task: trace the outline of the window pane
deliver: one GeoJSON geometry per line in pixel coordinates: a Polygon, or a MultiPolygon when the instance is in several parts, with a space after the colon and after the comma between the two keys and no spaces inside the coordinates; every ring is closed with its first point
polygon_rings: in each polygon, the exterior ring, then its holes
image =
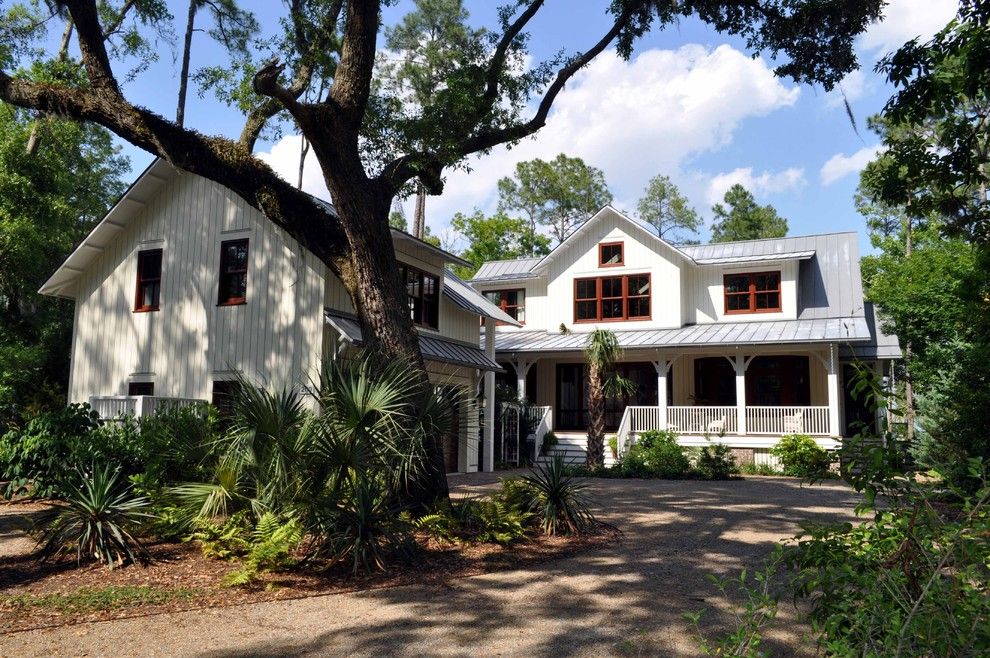
{"type": "Polygon", "coordinates": [[[594,299],[597,295],[597,281],[593,279],[578,279],[576,286],[576,297],[579,299],[594,299]]]}
{"type": "Polygon", "coordinates": [[[501,291],[486,291],[482,294],[489,301],[495,305],[499,305],[501,296],[501,291]]]}
{"type": "Polygon", "coordinates": [[[578,301],[575,306],[575,311],[576,319],[581,320],[590,320],[597,319],[597,302],[593,301],[578,301]]]}
{"type": "Polygon", "coordinates": [[[647,276],[630,276],[628,280],[628,296],[643,295],[648,295],[650,292],[650,278],[647,276]]]}
{"type": "Polygon", "coordinates": [[[780,304],[779,293],[775,292],[771,293],[756,293],[756,309],[776,309],[780,308],[780,304]]]}
{"type": "Polygon", "coordinates": [[[647,296],[641,298],[632,298],[628,300],[629,308],[628,316],[631,318],[636,317],[650,317],[650,300],[647,296]]]}
{"type": "Polygon", "coordinates": [[[726,277],[725,284],[726,293],[730,293],[747,292],[749,287],[749,276],[730,276],[726,277]]]}
{"type": "Polygon", "coordinates": [[[160,278],[161,274],[162,254],[161,250],[153,252],[146,252],[141,254],[141,263],[140,267],[141,271],[142,279],[155,279],[160,278]]]}
{"type": "Polygon", "coordinates": [[[727,307],[729,311],[742,310],[749,310],[749,300],[750,298],[748,294],[728,295],[726,299],[727,301],[727,307]]]}
{"type": "Polygon", "coordinates": [[[602,286],[602,298],[613,297],[622,297],[622,280],[621,276],[616,278],[606,278],[601,280],[602,286]]]}
{"type": "Polygon", "coordinates": [[[514,306],[518,304],[518,291],[505,291],[503,297],[506,304],[510,306],[514,306]]]}
{"type": "Polygon", "coordinates": [[[603,245],[601,248],[601,263],[604,265],[616,265],[622,263],[622,244],[614,244],[612,245],[603,245]]]}
{"type": "Polygon", "coordinates": [[[779,273],[771,273],[769,274],[756,275],[755,280],[755,287],[757,291],[776,291],[779,287],[779,273]]]}
{"type": "Polygon", "coordinates": [[[602,317],[610,319],[619,318],[623,318],[622,307],[622,299],[616,299],[612,300],[602,300],[602,317]]]}

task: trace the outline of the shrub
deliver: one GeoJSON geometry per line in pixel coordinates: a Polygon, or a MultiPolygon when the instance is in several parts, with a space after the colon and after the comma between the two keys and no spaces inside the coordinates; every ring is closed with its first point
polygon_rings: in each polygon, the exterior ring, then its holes
{"type": "Polygon", "coordinates": [[[492,499],[466,499],[455,506],[455,514],[464,528],[474,533],[477,541],[506,545],[524,537],[526,532],[526,527],[533,515],[511,506],[502,500],[493,497],[492,499]]]}
{"type": "Polygon", "coordinates": [[[554,432],[549,431],[544,435],[541,447],[541,454],[545,455],[559,444],[558,438],[554,432]]]}
{"type": "Polygon", "coordinates": [[[526,506],[535,516],[543,532],[548,535],[555,535],[559,533],[580,533],[588,529],[595,520],[584,494],[585,485],[576,481],[567,474],[563,459],[560,455],[546,465],[541,465],[523,480],[532,493],[526,506]]]}
{"type": "Polygon", "coordinates": [[[721,443],[715,443],[710,445],[702,447],[698,457],[696,467],[700,476],[707,480],[727,480],[736,471],[735,460],[728,445],[721,443]]]}
{"type": "Polygon", "coordinates": [[[618,470],[624,477],[636,477],[677,478],[687,473],[690,467],[690,461],[676,441],[676,433],[669,431],[652,431],[641,434],[639,439],[627,452],[619,463],[618,470]]]}
{"type": "Polygon", "coordinates": [[[75,546],[77,562],[81,562],[84,554],[92,556],[112,569],[115,563],[147,561],[147,552],[133,533],[141,524],[153,516],[147,512],[149,502],[146,498],[133,496],[129,486],[118,485],[119,471],[107,466],[95,467],[91,474],[82,477],[82,488],[67,496],[65,505],[51,510],[41,516],[37,522],[39,530],[39,544],[43,560],[60,554],[75,546]]]}
{"type": "Polygon", "coordinates": [[[818,478],[826,475],[831,462],[831,458],[828,452],[819,446],[810,436],[795,434],[782,437],[778,444],[771,449],[771,453],[781,461],[785,474],[805,478],[818,478]]]}
{"type": "Polygon", "coordinates": [[[297,519],[280,517],[270,512],[265,512],[251,534],[251,543],[241,568],[229,574],[225,579],[227,585],[244,585],[254,581],[261,572],[278,570],[293,566],[296,562],[294,555],[303,538],[303,529],[297,519]]]}
{"type": "Polygon", "coordinates": [[[767,476],[780,475],[783,473],[771,464],[765,463],[758,464],[752,463],[741,464],[739,470],[745,475],[758,475],[767,476]]]}

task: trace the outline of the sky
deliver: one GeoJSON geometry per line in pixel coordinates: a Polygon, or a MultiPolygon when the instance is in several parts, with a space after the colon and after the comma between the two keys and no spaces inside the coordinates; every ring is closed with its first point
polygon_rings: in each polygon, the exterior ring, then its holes
{"type": "MultiPolygon", "coordinates": [[[[873,69],[879,58],[912,38],[928,38],[952,19],[958,4],[953,0],[890,0],[883,20],[858,38],[856,48],[862,66],[840,83],[854,114],[858,132],[848,118],[840,93],[775,77],[772,62],[745,50],[745,44],[691,19],[641,39],[628,62],[609,49],[573,78],[557,99],[546,125],[535,137],[469,161],[470,171],[447,172],[444,194],[427,199],[427,225],[453,250],[467,247],[448,226],[454,213],[496,209],[498,178],[511,175],[517,162],[567,153],[603,170],[618,210],[633,211],[649,179],[659,174],[670,176],[706,221],[700,240],[708,239],[712,206],[734,182],[747,186],[761,204],[772,204],[789,222],[791,235],[858,230],[862,252],[870,249],[863,220],[852,202],[860,171],[878,151],[878,139],[866,129],[866,118],[880,111],[893,90],[873,69]]],[[[551,0],[533,23],[530,53],[534,60],[587,48],[606,30],[605,0],[551,0]]],[[[172,117],[178,85],[178,44],[160,44],[161,59],[146,72],[125,85],[125,93],[134,102],[172,117]]],[[[186,125],[204,132],[237,137],[244,120],[238,112],[191,92],[186,113],[186,125]]],[[[260,142],[256,152],[289,180],[296,180],[300,137],[285,133],[278,141],[260,142]]],[[[198,33],[192,69],[224,60],[222,51],[198,33]]],[[[495,1],[465,0],[473,25],[495,25],[495,1]]],[[[254,11],[262,25],[273,25],[280,12],[278,3],[242,0],[241,5],[254,11]]],[[[310,193],[329,198],[315,159],[310,156],[303,185],[310,193]]],[[[152,160],[150,155],[124,143],[135,176],[152,160]]],[[[386,24],[394,22],[411,7],[411,0],[402,0],[383,14],[386,24]]],[[[174,16],[184,16],[186,3],[169,1],[174,16]]]]}

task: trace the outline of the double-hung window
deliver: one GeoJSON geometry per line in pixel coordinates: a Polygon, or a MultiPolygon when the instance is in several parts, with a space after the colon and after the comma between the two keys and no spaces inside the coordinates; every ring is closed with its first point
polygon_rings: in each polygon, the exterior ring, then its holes
{"type": "Polygon", "coordinates": [[[414,324],[438,330],[440,280],[438,276],[424,272],[408,265],[401,265],[401,276],[406,286],[410,314],[414,324]]]}
{"type": "Polygon", "coordinates": [[[574,312],[574,322],[647,320],[651,317],[651,282],[649,274],[633,274],[624,276],[584,278],[575,279],[574,312]]]}
{"type": "Polygon", "coordinates": [[[218,305],[237,305],[246,303],[249,242],[246,238],[240,240],[226,241],[221,244],[221,252],[218,297],[218,305]]]}
{"type": "Polygon", "coordinates": [[[514,289],[512,290],[507,290],[485,291],[483,294],[491,303],[498,307],[509,316],[521,323],[525,324],[525,289],[514,289]]]}
{"type": "Polygon", "coordinates": [[[725,304],[725,314],[736,314],[774,312],[781,312],[781,281],[780,272],[728,274],[724,276],[725,304]]]}
{"type": "Polygon", "coordinates": [[[136,290],[134,310],[138,312],[158,311],[160,307],[161,279],[162,267],[162,249],[143,251],[138,253],[136,290]]]}

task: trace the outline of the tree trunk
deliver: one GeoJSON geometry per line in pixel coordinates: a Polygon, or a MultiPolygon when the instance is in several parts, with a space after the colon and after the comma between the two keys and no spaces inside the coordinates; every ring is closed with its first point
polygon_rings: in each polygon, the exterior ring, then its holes
{"type": "Polygon", "coordinates": [[[177,109],[176,114],[176,122],[179,126],[183,125],[189,73],[191,53],[191,45],[194,28],[195,18],[198,7],[198,0],[190,0],[189,4],[186,29],[184,37],[184,42],[180,75],[177,109]]]}
{"type": "Polygon", "coordinates": [[[604,406],[604,388],[601,371],[593,364],[589,364],[588,373],[588,392],[587,397],[589,416],[589,421],[586,463],[589,468],[596,469],[604,466],[604,435],[605,431],[604,406]]]}
{"type": "Polygon", "coordinates": [[[421,182],[417,181],[416,188],[416,200],[414,217],[412,234],[419,239],[423,239],[425,234],[425,215],[426,191],[421,182]]]}
{"type": "MultiPolygon", "coordinates": [[[[47,116],[40,112],[32,126],[26,146],[25,150],[27,155],[32,156],[36,153],[40,143],[40,130],[41,124],[47,120],[47,116]]],[[[66,22],[57,57],[61,62],[67,58],[70,40],[73,30],[73,24],[71,18],[66,22]]]]}
{"type": "MultiPolygon", "coordinates": [[[[912,343],[908,340],[905,345],[905,408],[906,438],[909,443],[913,442],[915,434],[915,406],[913,388],[913,376],[911,371],[912,363],[912,343]]],[[[905,223],[905,257],[910,260],[913,250],[913,241],[911,220],[907,219],[905,223]]]]}
{"type": "Polygon", "coordinates": [[[305,162],[310,146],[308,139],[304,135],[301,138],[301,150],[298,171],[297,189],[302,189],[304,172],[305,166],[305,162]]]}

